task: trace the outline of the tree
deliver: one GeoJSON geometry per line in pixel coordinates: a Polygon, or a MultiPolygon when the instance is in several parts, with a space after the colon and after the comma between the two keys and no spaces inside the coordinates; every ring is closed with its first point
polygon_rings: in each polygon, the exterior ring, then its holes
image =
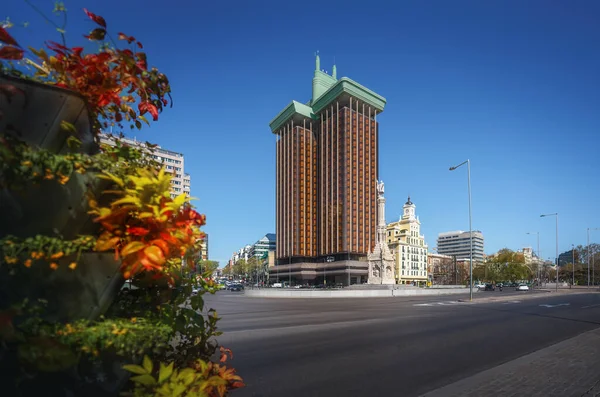
{"type": "Polygon", "coordinates": [[[240,259],[234,264],[233,268],[233,272],[236,276],[241,277],[245,277],[248,275],[249,271],[249,267],[247,261],[244,259],[240,259]]]}
{"type": "Polygon", "coordinates": [[[486,263],[488,271],[488,275],[487,279],[492,281],[507,280],[513,281],[520,280],[530,279],[534,273],[532,268],[528,267],[525,263],[525,258],[523,254],[518,252],[513,251],[507,248],[503,248],[494,256],[488,259],[486,263]]]}
{"type": "Polygon", "coordinates": [[[218,261],[206,260],[200,260],[199,262],[198,260],[196,267],[196,271],[203,275],[206,274],[211,274],[211,275],[217,270],[219,266],[219,262],[218,261]]]}
{"type": "Polygon", "coordinates": [[[259,277],[263,272],[263,260],[258,257],[254,256],[250,258],[249,257],[248,264],[249,271],[252,275],[253,273],[254,278],[257,283],[259,282],[259,277]]]}

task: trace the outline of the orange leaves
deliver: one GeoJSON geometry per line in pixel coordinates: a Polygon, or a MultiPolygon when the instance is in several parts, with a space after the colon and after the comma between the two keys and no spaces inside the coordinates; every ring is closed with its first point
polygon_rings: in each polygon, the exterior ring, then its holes
{"type": "Polygon", "coordinates": [[[147,246],[143,243],[138,241],[133,241],[129,243],[120,251],[121,256],[124,257],[139,251],[145,248],[147,246]]]}
{"type": "Polygon", "coordinates": [[[106,251],[115,248],[115,246],[119,243],[120,239],[119,237],[110,237],[110,234],[104,233],[103,233],[97,241],[95,248],[96,251],[106,251]]]}
{"type": "Polygon", "coordinates": [[[90,205],[92,209],[90,213],[100,215],[94,220],[102,225],[103,231],[97,245],[97,249],[114,249],[117,257],[122,258],[122,271],[127,278],[144,271],[160,272],[169,278],[169,273],[181,260],[181,256],[191,249],[196,249],[195,244],[203,235],[199,228],[205,223],[205,217],[194,211],[185,195],[174,200],[169,196],[170,176],[163,171],[156,173],[146,169],[139,169],[136,175],[128,175],[122,178],[106,173],[100,178],[111,181],[115,184],[108,192],[118,195],[113,198],[109,207],[99,207],[93,199],[90,205]]]}

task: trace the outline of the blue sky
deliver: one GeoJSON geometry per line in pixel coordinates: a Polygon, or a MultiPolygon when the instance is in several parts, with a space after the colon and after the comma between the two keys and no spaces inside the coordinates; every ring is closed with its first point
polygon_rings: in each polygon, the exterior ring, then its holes
{"type": "MultiPolygon", "coordinates": [[[[69,11],[68,38],[71,46],[84,44],[82,36],[94,27],[79,8],[84,6],[105,18],[112,34],[122,31],[143,41],[150,65],[158,66],[171,80],[175,106],[162,114],[158,122],[136,134],[137,138],[153,141],[166,148],[184,153],[198,209],[207,215],[210,257],[224,264],[233,251],[275,229],[275,140],[267,123],[292,99],[303,101],[310,99],[315,50],[321,51],[321,67],[330,72],[335,57],[339,76],[348,76],[387,98],[387,105],[380,121],[380,176],[386,184],[387,221],[396,220],[409,193],[416,206],[426,240],[433,248],[438,232],[468,229],[467,175],[465,167],[450,173],[448,168],[469,158],[472,163],[473,228],[483,231],[487,254],[504,247],[515,249],[536,245],[536,238],[525,233],[539,231],[542,257],[555,257],[555,220],[539,217],[541,213],[559,212],[559,246],[561,253],[574,244],[586,244],[586,227],[600,227],[599,194],[600,149],[600,3],[594,0],[560,1],[547,0],[354,2],[179,1],[167,8],[164,2],[103,0],[99,1],[65,1],[69,11]]],[[[44,39],[58,39],[51,27],[20,0],[9,0],[2,9],[13,22],[29,21],[29,27],[11,30],[22,44],[40,46],[44,39]]],[[[50,13],[52,1],[31,0],[50,13]]],[[[592,233],[592,241],[600,242],[600,231],[592,233]]]]}

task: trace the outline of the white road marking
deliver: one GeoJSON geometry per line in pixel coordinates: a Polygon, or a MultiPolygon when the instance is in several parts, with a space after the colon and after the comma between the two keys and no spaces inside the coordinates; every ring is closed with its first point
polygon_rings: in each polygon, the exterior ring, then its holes
{"type": "Polygon", "coordinates": [[[596,307],[600,306],[600,304],[595,304],[593,305],[583,306],[582,309],[596,307]]]}
{"type": "Polygon", "coordinates": [[[543,307],[552,308],[562,306],[568,306],[571,304],[569,303],[563,303],[554,305],[546,304],[544,304],[538,306],[543,307]]]}
{"type": "Polygon", "coordinates": [[[425,303],[415,304],[412,306],[427,307],[437,306],[441,306],[454,305],[461,304],[464,302],[456,301],[445,301],[441,302],[437,302],[425,303]]]}

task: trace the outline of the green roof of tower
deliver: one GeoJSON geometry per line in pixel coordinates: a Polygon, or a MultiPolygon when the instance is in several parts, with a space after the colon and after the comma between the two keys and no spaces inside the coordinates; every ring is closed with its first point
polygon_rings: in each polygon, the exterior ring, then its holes
{"type": "Polygon", "coordinates": [[[333,69],[332,76],[320,70],[320,58],[317,52],[316,57],[316,64],[313,81],[312,99],[305,105],[294,100],[280,112],[269,124],[272,132],[275,133],[291,118],[297,118],[299,122],[303,119],[316,119],[318,113],[337,98],[345,94],[352,96],[368,104],[376,109],[380,112],[384,109],[386,103],[386,99],[358,83],[346,77],[336,80],[337,70],[334,64],[333,69]]]}

